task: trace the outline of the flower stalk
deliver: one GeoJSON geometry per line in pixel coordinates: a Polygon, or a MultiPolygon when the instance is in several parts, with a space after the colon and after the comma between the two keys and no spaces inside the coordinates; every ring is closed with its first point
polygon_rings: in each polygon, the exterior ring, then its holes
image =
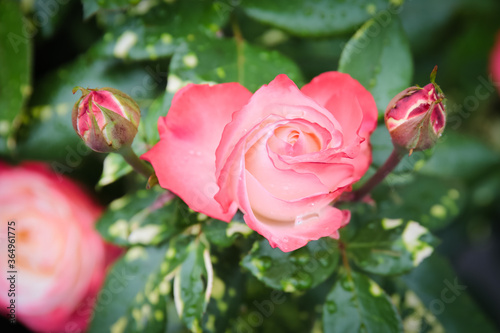
{"type": "Polygon", "coordinates": [[[408,152],[408,151],[397,146],[395,146],[391,154],[385,162],[377,171],[367,182],[362,185],[362,187],[350,194],[352,195],[349,199],[352,201],[360,201],[369,193],[391,172],[392,172],[402,159],[408,152]]]}
{"type": "Polygon", "coordinates": [[[146,162],[142,160],[137,156],[133,150],[130,145],[123,147],[117,151],[125,160],[128,164],[132,166],[135,171],[145,176],[149,180],[154,174],[154,170],[146,162]]]}

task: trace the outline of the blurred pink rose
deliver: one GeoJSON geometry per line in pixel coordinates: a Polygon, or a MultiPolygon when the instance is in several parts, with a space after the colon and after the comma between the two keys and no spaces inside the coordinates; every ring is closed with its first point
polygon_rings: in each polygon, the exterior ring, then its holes
{"type": "MultiPolygon", "coordinates": [[[[28,163],[15,167],[10,167],[0,161],[0,220],[2,240],[2,258],[0,265],[4,273],[11,269],[7,267],[7,230],[9,221],[15,221],[15,268],[17,272],[15,299],[16,320],[37,332],[78,332],[86,328],[97,293],[104,279],[107,262],[117,255],[117,249],[105,244],[93,227],[102,209],[94,203],[87,194],[69,179],[56,174],[42,163],[28,163]]],[[[10,302],[7,291],[11,283],[3,277],[0,281],[0,305],[3,313],[10,302]]]]}
{"type": "Polygon", "coordinates": [[[229,221],[238,209],[242,210],[247,225],[268,239],[271,245],[287,252],[305,246],[308,241],[331,235],[338,235],[337,230],[349,220],[350,214],[329,205],[343,192],[350,190],[352,184],[361,178],[371,164],[370,134],[376,127],[377,109],[372,95],[358,82],[345,73],[328,72],[318,76],[300,90],[286,75],[279,75],[268,85],[264,85],[254,95],[238,83],[217,84],[212,86],[190,84],[176,93],[167,116],[159,119],[160,142],[142,157],[152,163],[161,186],[176,193],[194,210],[224,221],[229,221]]]}
{"type": "Polygon", "coordinates": [[[496,36],[495,44],[492,51],[490,58],[490,69],[492,76],[493,82],[497,84],[495,84],[498,90],[498,91],[500,95],[500,85],[497,83],[500,83],[500,31],[499,31],[496,36]]]}

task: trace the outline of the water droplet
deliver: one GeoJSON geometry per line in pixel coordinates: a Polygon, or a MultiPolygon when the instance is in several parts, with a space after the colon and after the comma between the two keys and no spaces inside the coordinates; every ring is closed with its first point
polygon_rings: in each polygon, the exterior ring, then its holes
{"type": "Polygon", "coordinates": [[[311,288],[313,281],[312,276],[306,273],[307,272],[300,271],[296,273],[286,281],[282,281],[282,285],[285,285],[288,289],[288,291],[303,290],[305,290],[311,288]]]}
{"type": "Polygon", "coordinates": [[[365,325],[363,324],[362,323],[358,331],[360,333],[364,333],[368,332],[365,325]]]}
{"type": "Polygon", "coordinates": [[[329,256],[323,256],[319,258],[318,259],[318,263],[319,261],[320,265],[324,267],[328,267],[331,263],[330,264],[329,256]]]}
{"type": "Polygon", "coordinates": [[[354,289],[354,285],[353,281],[352,281],[347,277],[346,277],[342,279],[341,284],[342,288],[347,291],[353,291],[354,289]]]}
{"type": "Polygon", "coordinates": [[[189,152],[187,152],[191,155],[194,155],[194,151],[193,150],[189,150],[189,152]]]}
{"type": "Polygon", "coordinates": [[[295,286],[297,290],[304,290],[310,288],[312,285],[313,281],[312,276],[307,273],[302,271],[298,271],[290,280],[291,284],[295,286]]]}
{"type": "Polygon", "coordinates": [[[284,236],[286,237],[283,237],[282,241],[285,243],[288,243],[289,240],[288,237],[284,236]]]}
{"type": "Polygon", "coordinates": [[[307,214],[300,215],[296,217],[295,221],[295,225],[299,225],[306,222],[312,222],[319,219],[319,214],[317,213],[305,213],[307,214]]]}
{"type": "Polygon", "coordinates": [[[189,308],[188,306],[186,310],[185,308],[185,315],[189,317],[193,316],[197,316],[198,312],[197,307],[195,306],[189,306],[189,308]]]}
{"type": "Polygon", "coordinates": [[[272,263],[272,261],[270,257],[264,256],[259,258],[254,258],[252,261],[252,263],[258,270],[262,272],[267,270],[271,267],[272,263]]]}
{"type": "Polygon", "coordinates": [[[197,156],[201,156],[201,152],[199,151],[197,151],[196,154],[197,156]]]}
{"type": "Polygon", "coordinates": [[[292,261],[292,262],[300,265],[304,265],[308,263],[310,261],[310,257],[308,254],[304,253],[300,253],[300,251],[296,251],[295,253],[294,251],[290,257],[290,261],[292,261]]]}
{"type": "Polygon", "coordinates": [[[333,301],[327,301],[326,303],[326,307],[327,311],[331,314],[335,313],[337,310],[337,306],[335,302],[333,301]]]}

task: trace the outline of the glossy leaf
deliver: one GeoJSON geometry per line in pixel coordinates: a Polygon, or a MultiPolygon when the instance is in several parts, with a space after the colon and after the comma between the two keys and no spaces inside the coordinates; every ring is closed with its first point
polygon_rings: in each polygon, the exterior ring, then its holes
{"type": "Polygon", "coordinates": [[[346,245],[347,253],[362,270],[375,274],[387,275],[402,274],[418,266],[420,262],[433,253],[435,240],[428,230],[416,222],[412,221],[405,221],[402,219],[381,219],[370,223],[364,226],[346,245]]]}
{"type": "Polygon", "coordinates": [[[401,183],[396,182],[397,178],[392,178],[392,181],[387,180],[384,184],[378,186],[372,194],[373,199],[377,201],[378,212],[378,216],[385,218],[395,219],[399,218],[415,220],[430,230],[438,230],[450,224],[459,214],[463,210],[466,195],[465,188],[462,182],[458,180],[439,177],[424,176],[417,173],[411,177],[408,181],[401,183]]]}
{"type": "Polygon", "coordinates": [[[83,7],[84,13],[84,18],[87,18],[94,14],[99,10],[116,10],[125,9],[131,6],[138,4],[141,0],[82,0],[83,7]]]}
{"type": "Polygon", "coordinates": [[[158,247],[145,247],[137,246],[131,247],[123,257],[115,263],[108,275],[96,303],[93,319],[89,329],[91,333],[106,331],[135,332],[164,332],[166,324],[166,298],[171,290],[170,284],[173,277],[172,273],[185,259],[187,255],[186,249],[192,238],[181,236],[171,240],[168,244],[158,247]]]}
{"type": "MultiPolygon", "coordinates": [[[[370,137],[370,143],[372,147],[372,157],[373,161],[371,166],[377,169],[383,165],[392,152],[394,148],[390,135],[385,125],[386,124],[380,124],[370,137]]],[[[390,181],[397,182],[401,179],[414,171],[426,163],[432,156],[433,150],[429,149],[430,150],[413,152],[409,157],[408,153],[386,179],[390,181]]]]}
{"type": "Polygon", "coordinates": [[[337,281],[328,295],[326,302],[323,308],[323,329],[325,333],[362,332],[372,333],[385,332],[403,332],[401,320],[399,315],[395,307],[383,289],[372,280],[365,275],[352,271],[348,274],[344,273],[340,275],[337,281]]]}
{"type": "Polygon", "coordinates": [[[179,46],[188,41],[199,42],[200,38],[214,37],[228,19],[229,12],[210,1],[188,0],[176,1],[161,2],[148,10],[144,15],[124,16],[112,23],[110,29],[105,35],[98,48],[98,55],[110,56],[123,59],[142,60],[154,60],[172,56],[179,46]],[[116,21],[121,22],[116,25],[116,21]]]}
{"type": "Polygon", "coordinates": [[[36,0],[30,4],[32,7],[34,24],[43,38],[51,38],[61,26],[65,17],[68,15],[68,11],[72,8],[72,1],[66,0],[61,1],[45,0],[36,0]]]}
{"type": "Polygon", "coordinates": [[[21,113],[25,105],[26,100],[31,93],[32,89],[30,81],[31,69],[31,63],[32,41],[30,32],[25,25],[23,14],[21,11],[20,4],[16,1],[10,0],[0,1],[0,110],[0,154],[6,153],[8,137],[12,135],[14,131],[18,127],[21,113]]]}
{"type": "Polygon", "coordinates": [[[216,40],[207,40],[202,43],[192,43],[184,45],[172,58],[167,91],[173,92],[189,82],[197,83],[210,82],[222,83],[227,82],[238,82],[250,90],[255,91],[264,84],[267,84],[279,74],[285,73],[300,87],[302,83],[302,76],[296,64],[276,51],[269,51],[242,41],[238,43],[233,39],[218,39],[216,40]]]}
{"type": "Polygon", "coordinates": [[[476,330],[479,326],[482,332],[495,332],[497,331],[489,319],[486,318],[480,308],[474,301],[469,294],[468,286],[458,279],[457,275],[448,260],[437,254],[436,253],[409,274],[400,279],[421,299],[423,303],[439,321],[447,332],[470,332],[476,330]]]}
{"type": "Polygon", "coordinates": [[[324,36],[338,34],[351,31],[382,9],[387,9],[390,1],[382,0],[367,1],[365,0],[343,1],[339,0],[319,0],[315,1],[301,0],[290,1],[284,0],[267,1],[265,0],[249,0],[241,2],[241,6],[247,15],[257,20],[282,29],[298,36],[324,36]]]}
{"type": "Polygon", "coordinates": [[[228,223],[214,219],[210,218],[203,222],[202,230],[204,234],[210,242],[210,243],[215,244],[223,248],[232,245],[238,234],[248,235],[253,232],[246,224],[236,221],[228,223]]]}
{"type": "Polygon", "coordinates": [[[108,154],[104,159],[102,175],[98,182],[98,186],[100,187],[108,185],[112,183],[121,177],[131,172],[133,169],[123,158],[120,154],[108,154]]]}
{"type": "Polygon", "coordinates": [[[365,23],[355,34],[345,46],[339,62],[339,71],[349,74],[371,92],[375,99],[380,115],[382,115],[391,99],[400,92],[410,86],[413,74],[413,65],[409,43],[398,16],[385,13],[379,15],[365,23]]]}
{"type": "Polygon", "coordinates": [[[234,251],[222,251],[212,253],[211,258],[213,265],[214,275],[209,304],[203,317],[203,332],[209,332],[214,333],[223,332],[227,332],[231,323],[240,311],[242,299],[244,292],[246,277],[238,264],[239,257],[234,256],[234,251]]]}
{"type": "Polygon", "coordinates": [[[271,248],[268,241],[264,240],[254,243],[252,250],[241,262],[242,266],[249,270],[255,277],[271,288],[283,290],[287,292],[293,292],[299,290],[305,290],[314,287],[329,277],[336,268],[339,260],[339,254],[336,242],[329,238],[322,238],[319,240],[310,242],[305,246],[295,251],[286,253],[276,248],[271,248]]]}
{"type": "Polygon", "coordinates": [[[97,228],[106,241],[119,245],[126,245],[143,244],[147,245],[158,244],[180,232],[190,225],[198,222],[197,217],[197,213],[190,213],[187,207],[181,200],[176,198],[170,193],[157,187],[150,190],[140,190],[132,195],[128,195],[112,202],[107,210],[102,216],[97,224],[97,228]]]}
{"type": "Polygon", "coordinates": [[[187,250],[188,254],[180,269],[177,273],[174,279],[174,299],[178,315],[188,328],[193,332],[202,332],[201,324],[203,315],[206,309],[211,293],[213,281],[213,270],[208,249],[197,240],[190,244],[187,250]]]}
{"type": "Polygon", "coordinates": [[[141,118],[141,122],[144,128],[145,141],[151,146],[157,143],[160,139],[158,129],[158,123],[159,117],[165,117],[170,107],[172,99],[175,94],[171,93],[165,92],[152,102],[145,116],[141,118]]]}
{"type": "Polygon", "coordinates": [[[490,170],[497,168],[500,163],[500,155],[496,153],[490,148],[477,139],[450,131],[448,131],[437,143],[433,156],[419,171],[425,174],[441,177],[451,177],[466,180],[471,180],[481,175],[490,170]]]}

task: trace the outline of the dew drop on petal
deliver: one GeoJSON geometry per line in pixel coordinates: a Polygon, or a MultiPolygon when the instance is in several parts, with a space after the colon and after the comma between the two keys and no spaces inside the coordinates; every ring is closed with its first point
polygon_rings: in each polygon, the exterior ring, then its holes
{"type": "Polygon", "coordinates": [[[302,223],[309,222],[313,222],[319,219],[319,214],[317,213],[305,213],[307,214],[300,215],[296,217],[295,221],[295,225],[301,225],[302,223]]]}

